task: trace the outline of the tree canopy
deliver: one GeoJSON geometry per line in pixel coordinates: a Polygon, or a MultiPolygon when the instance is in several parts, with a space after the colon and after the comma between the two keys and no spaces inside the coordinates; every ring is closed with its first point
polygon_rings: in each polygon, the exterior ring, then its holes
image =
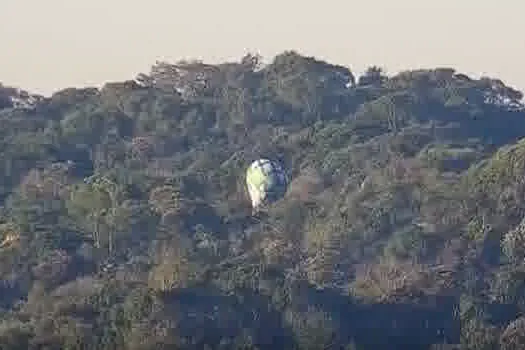
{"type": "Polygon", "coordinates": [[[0,84],[0,289],[0,349],[15,349],[521,349],[524,343],[525,281],[525,110],[522,93],[494,77],[473,78],[447,67],[407,71],[390,76],[375,65],[358,77],[348,68],[286,50],[264,65],[259,55],[249,54],[237,61],[213,65],[198,61],[156,62],[150,70],[128,81],[107,83],[101,88],[66,88],[46,97],[0,84]],[[285,196],[254,217],[244,179],[247,167],[259,157],[278,160],[292,179],[285,196]]]}

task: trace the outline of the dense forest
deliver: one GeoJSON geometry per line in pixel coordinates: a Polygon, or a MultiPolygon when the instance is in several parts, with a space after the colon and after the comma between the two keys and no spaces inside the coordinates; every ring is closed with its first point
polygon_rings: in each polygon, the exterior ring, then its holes
{"type": "Polygon", "coordinates": [[[149,71],[127,81],[107,83],[100,88],[65,88],[48,97],[0,84],[0,309],[0,350],[64,349],[131,350],[175,349],[314,350],[468,349],[501,350],[525,349],[525,110],[521,92],[492,77],[473,78],[449,68],[405,71],[391,76],[375,65],[358,77],[348,68],[286,50],[264,65],[258,55],[247,54],[238,61],[212,65],[200,61],[156,62],[149,71]],[[291,180],[285,196],[253,216],[245,184],[245,171],[251,162],[262,157],[280,161],[291,180]]]}

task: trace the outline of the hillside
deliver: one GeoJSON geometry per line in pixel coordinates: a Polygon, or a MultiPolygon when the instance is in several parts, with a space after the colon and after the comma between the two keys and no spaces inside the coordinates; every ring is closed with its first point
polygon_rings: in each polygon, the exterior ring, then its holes
{"type": "Polygon", "coordinates": [[[525,110],[522,93],[493,78],[474,79],[449,68],[407,71],[389,77],[375,66],[358,78],[349,69],[290,51],[277,55],[267,66],[255,55],[213,66],[202,62],[155,63],[150,71],[128,81],[108,83],[101,88],[65,88],[46,98],[0,84],[0,209],[1,349],[438,349],[525,349],[525,281],[525,110]],[[259,215],[252,216],[243,175],[250,162],[263,156],[279,160],[293,179],[285,196],[259,215]]]}

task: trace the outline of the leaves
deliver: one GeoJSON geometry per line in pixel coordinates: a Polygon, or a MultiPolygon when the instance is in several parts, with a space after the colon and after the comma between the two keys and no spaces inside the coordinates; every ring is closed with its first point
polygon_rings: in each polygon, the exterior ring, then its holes
{"type": "Polygon", "coordinates": [[[524,153],[525,115],[520,92],[493,78],[472,79],[450,68],[412,70],[390,76],[374,65],[358,78],[348,68],[286,50],[265,65],[257,54],[248,54],[237,61],[211,64],[198,61],[158,62],[134,80],[107,83],[101,88],[66,88],[46,98],[0,85],[0,238],[4,239],[0,253],[0,306],[4,312],[0,324],[0,347],[85,349],[208,348],[222,347],[311,349],[349,345],[358,348],[384,343],[391,348],[416,343],[426,348],[448,342],[482,349],[521,343],[517,318],[524,306],[523,287],[524,153]],[[282,162],[292,180],[285,197],[258,215],[251,217],[244,176],[247,164],[263,156],[282,162]]]}

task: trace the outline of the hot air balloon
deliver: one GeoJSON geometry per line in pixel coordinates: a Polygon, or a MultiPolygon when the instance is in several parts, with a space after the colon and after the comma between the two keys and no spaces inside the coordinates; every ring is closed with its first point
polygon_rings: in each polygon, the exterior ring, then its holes
{"type": "Polygon", "coordinates": [[[246,182],[249,194],[252,204],[252,208],[254,213],[258,211],[262,205],[269,204],[274,202],[283,197],[286,192],[288,184],[288,180],[285,171],[277,162],[266,159],[259,159],[252,163],[247,170],[246,175],[246,182]]]}

